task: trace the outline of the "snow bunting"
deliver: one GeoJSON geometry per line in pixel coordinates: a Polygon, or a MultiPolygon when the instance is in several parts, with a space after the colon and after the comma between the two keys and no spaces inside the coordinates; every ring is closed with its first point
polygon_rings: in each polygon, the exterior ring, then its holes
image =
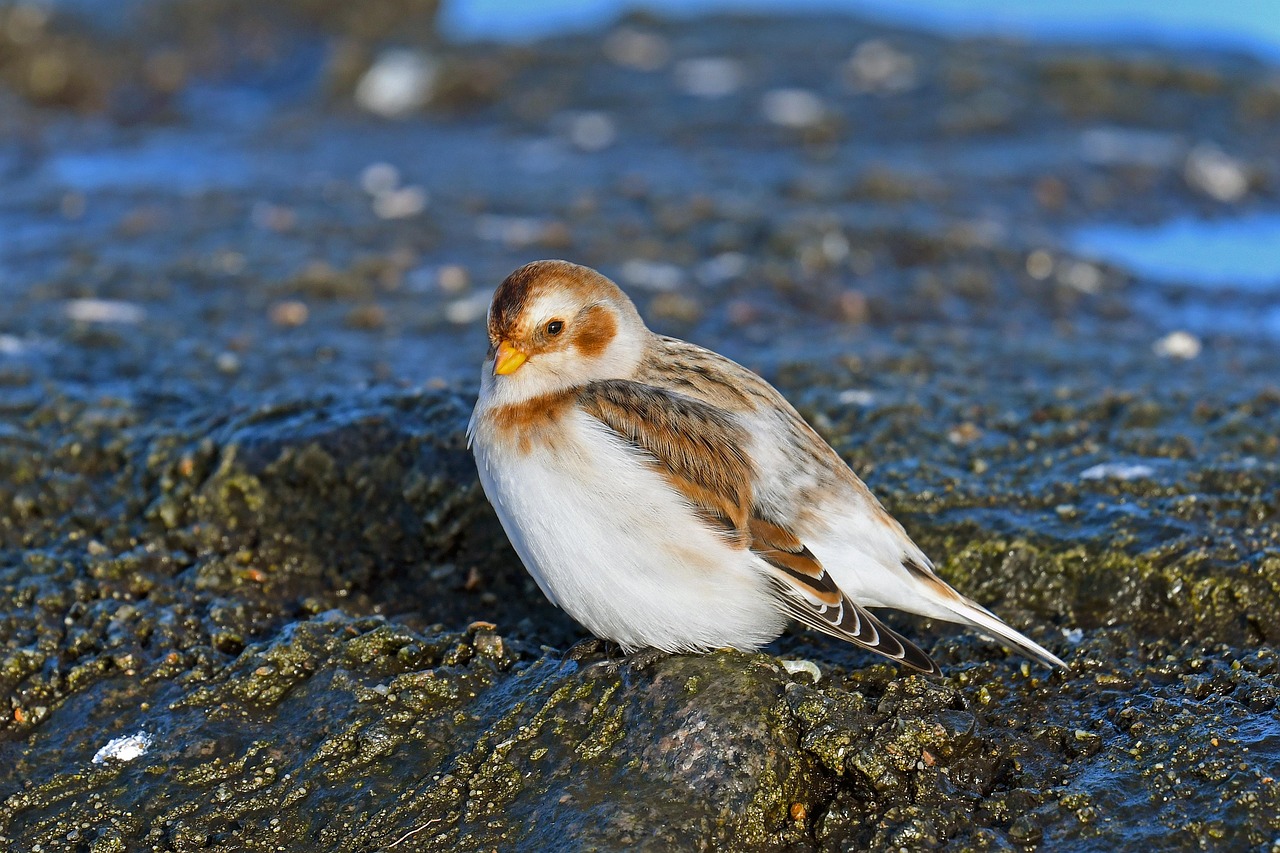
{"type": "Polygon", "coordinates": [[[489,346],[478,399],[468,429],[482,485],[514,547],[546,597],[597,636],[630,650],[697,651],[726,647],[753,650],[777,637],[791,619],[926,672],[939,671],[928,655],[877,619],[867,608],[891,608],[974,627],[1049,665],[1066,667],[1061,660],[949,586],[935,572],[931,562],[838,455],[772,386],[735,362],[696,345],[650,332],[627,295],[596,271],[563,261],[536,261],[515,271],[497,288],[488,315],[489,346]]]}

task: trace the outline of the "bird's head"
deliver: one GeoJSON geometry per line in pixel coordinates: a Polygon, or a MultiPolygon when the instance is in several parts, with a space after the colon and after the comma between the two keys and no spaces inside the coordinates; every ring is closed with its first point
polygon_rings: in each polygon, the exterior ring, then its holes
{"type": "Polygon", "coordinates": [[[630,299],[611,280],[588,268],[557,259],[529,263],[510,274],[495,291],[488,315],[489,348],[482,377],[483,389],[505,402],[514,403],[579,387],[594,381],[630,377],[642,357],[648,331],[630,299]]]}

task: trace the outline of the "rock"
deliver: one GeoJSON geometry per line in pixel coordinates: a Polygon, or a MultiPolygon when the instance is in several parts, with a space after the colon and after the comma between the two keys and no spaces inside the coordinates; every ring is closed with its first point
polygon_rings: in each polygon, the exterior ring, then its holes
{"type": "Polygon", "coordinates": [[[56,791],[63,821],[74,820],[89,837],[116,837],[132,846],[212,837],[243,850],[265,850],[302,842],[336,851],[402,846],[411,849],[486,850],[495,845],[544,850],[571,838],[579,846],[692,848],[709,841],[739,847],[799,840],[788,817],[794,803],[812,803],[811,761],[799,751],[781,702],[788,677],[766,657],[731,654],[666,658],[642,673],[600,664],[584,667],[548,656],[476,654],[481,638],[492,653],[494,634],[420,634],[378,618],[356,620],[331,612],[296,624],[207,674],[176,670],[142,681],[115,679],[79,695],[21,751],[20,763],[32,766],[34,787],[18,793],[0,789],[0,833],[28,848],[59,845],[63,830],[40,819],[31,806],[56,791]],[[104,770],[85,773],[96,731],[125,729],[144,720],[164,731],[163,737],[120,739],[104,770]]]}

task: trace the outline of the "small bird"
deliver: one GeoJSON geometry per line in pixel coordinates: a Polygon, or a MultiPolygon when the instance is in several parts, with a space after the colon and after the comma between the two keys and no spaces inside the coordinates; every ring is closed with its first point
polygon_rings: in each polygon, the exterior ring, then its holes
{"type": "Polygon", "coordinates": [[[511,272],[494,293],[487,320],[489,343],[479,397],[467,429],[482,484],[514,548],[546,597],[599,638],[615,641],[625,650],[700,651],[729,647],[752,651],[778,637],[791,619],[924,672],[940,671],[927,653],[880,621],[868,608],[890,608],[974,627],[1047,664],[1066,668],[1066,663],[942,581],[931,562],[840,457],[771,385],[742,366],[705,348],[651,332],[624,291],[597,271],[565,261],[544,259],[511,272]]]}

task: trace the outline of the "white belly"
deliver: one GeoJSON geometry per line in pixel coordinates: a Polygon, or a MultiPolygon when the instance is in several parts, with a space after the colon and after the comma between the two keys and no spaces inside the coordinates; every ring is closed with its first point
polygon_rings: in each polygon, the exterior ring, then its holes
{"type": "Polygon", "coordinates": [[[787,619],[778,611],[757,558],[745,549],[735,548],[700,521],[680,496],[633,448],[587,414],[575,411],[567,416],[553,446],[536,444],[523,453],[511,443],[496,441],[488,425],[478,424],[473,441],[481,482],[519,556],[546,596],[594,634],[630,649],[645,647],[674,651],[732,647],[754,649],[778,636],[787,619]]]}

